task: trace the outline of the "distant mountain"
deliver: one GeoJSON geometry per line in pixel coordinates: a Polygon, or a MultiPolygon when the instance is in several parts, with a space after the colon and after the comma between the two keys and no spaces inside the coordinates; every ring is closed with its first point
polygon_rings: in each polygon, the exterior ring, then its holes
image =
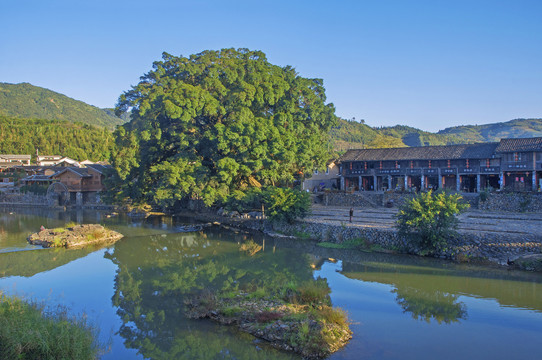
{"type": "Polygon", "coordinates": [[[330,133],[334,150],[340,152],[352,148],[375,148],[390,147],[413,146],[446,145],[465,143],[494,142],[498,141],[502,138],[542,137],[542,119],[517,119],[506,122],[482,125],[459,126],[447,128],[436,133],[428,132],[408,126],[398,125],[391,127],[371,127],[361,122],[350,120],[339,119],[338,125],[332,129],[330,133]]]}
{"type": "Polygon", "coordinates": [[[24,118],[58,120],[88,124],[107,128],[111,130],[118,125],[122,124],[127,121],[116,116],[109,110],[105,110],[68,97],[59,93],[27,83],[14,84],[4,83],[0,83],[0,115],[11,117],[24,118]]]}
{"type": "Polygon", "coordinates": [[[438,132],[437,134],[446,135],[451,135],[459,137],[466,142],[494,142],[504,138],[542,137],[542,119],[517,119],[506,122],[496,123],[482,125],[470,125],[447,128],[438,132]]]}

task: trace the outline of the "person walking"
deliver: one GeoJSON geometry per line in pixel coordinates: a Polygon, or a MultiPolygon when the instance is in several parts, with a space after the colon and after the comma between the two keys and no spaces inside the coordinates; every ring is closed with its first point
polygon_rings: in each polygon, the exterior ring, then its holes
{"type": "Polygon", "coordinates": [[[353,208],[350,208],[349,214],[350,218],[350,223],[352,223],[352,219],[354,211],[353,208]]]}

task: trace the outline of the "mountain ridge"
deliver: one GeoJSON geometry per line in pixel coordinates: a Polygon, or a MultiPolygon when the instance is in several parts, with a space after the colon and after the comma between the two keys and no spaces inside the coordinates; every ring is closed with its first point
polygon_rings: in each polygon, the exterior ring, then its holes
{"type": "Polygon", "coordinates": [[[52,90],[30,84],[25,82],[17,84],[13,84],[0,82],[0,115],[6,116],[11,118],[32,119],[61,120],[68,121],[74,123],[83,123],[103,127],[112,130],[127,121],[116,116],[110,112],[88,104],[52,90]]]}

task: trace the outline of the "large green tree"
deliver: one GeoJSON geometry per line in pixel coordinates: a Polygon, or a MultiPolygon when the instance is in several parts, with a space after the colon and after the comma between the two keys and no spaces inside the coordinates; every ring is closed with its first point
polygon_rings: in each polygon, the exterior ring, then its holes
{"type": "Polygon", "coordinates": [[[323,166],[328,157],[328,132],[336,120],[333,104],[327,104],[322,80],[303,78],[290,66],[282,67],[269,63],[264,53],[245,49],[225,49],[218,51],[207,51],[187,57],[163,54],[163,60],[154,63],[153,70],[142,77],[138,85],[121,95],[117,107],[117,114],[132,110],[132,120],[117,131],[117,144],[133,149],[119,153],[114,162],[123,185],[122,192],[142,201],[168,206],[187,196],[201,198],[209,205],[225,197],[233,190],[244,190],[252,186],[284,184],[293,180],[295,174],[323,166]]]}

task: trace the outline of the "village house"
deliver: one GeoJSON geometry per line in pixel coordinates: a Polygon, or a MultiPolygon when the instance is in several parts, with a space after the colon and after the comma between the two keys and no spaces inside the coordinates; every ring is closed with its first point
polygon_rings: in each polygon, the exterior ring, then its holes
{"type": "Polygon", "coordinates": [[[89,164],[86,168],[72,167],[65,167],[60,171],[51,176],[51,178],[56,180],[65,186],[67,190],[69,198],[69,203],[79,205],[87,203],[99,203],[100,199],[99,195],[101,191],[105,190],[104,182],[108,166],[93,164],[89,164]]]}
{"type": "Polygon", "coordinates": [[[339,167],[334,161],[327,164],[325,171],[314,170],[314,171],[310,178],[303,181],[302,186],[303,190],[315,191],[315,189],[318,191],[325,189],[339,189],[339,167]]]}
{"type": "Polygon", "coordinates": [[[466,144],[454,145],[376,149],[367,149],[349,150],[339,159],[340,169],[340,188],[344,190],[364,191],[450,189],[460,192],[478,192],[486,188],[515,191],[539,191],[542,186],[542,138],[525,138],[523,139],[503,139],[497,143],[466,144]]]}
{"type": "Polygon", "coordinates": [[[57,155],[37,155],[37,166],[53,166],[74,167],[84,167],[79,162],[75,160],[70,158],[57,155]]]}

